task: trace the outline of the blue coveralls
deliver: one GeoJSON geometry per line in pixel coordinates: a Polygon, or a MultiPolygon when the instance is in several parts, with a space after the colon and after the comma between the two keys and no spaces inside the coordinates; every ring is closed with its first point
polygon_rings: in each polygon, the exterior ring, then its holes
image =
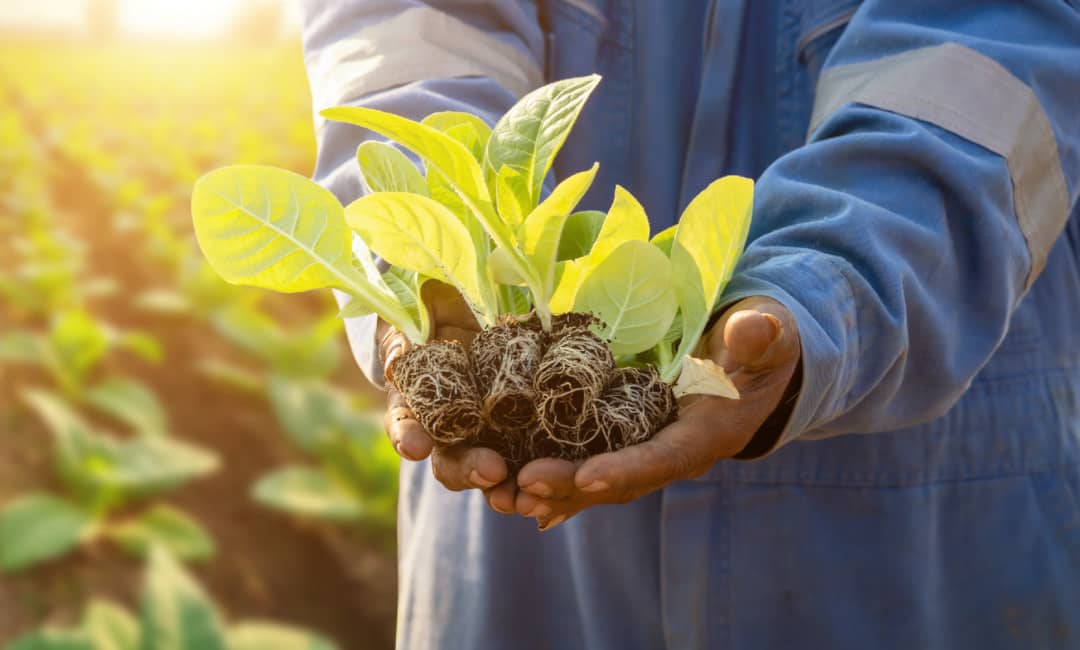
{"type": "MultiPolygon", "coordinates": [[[[720,461],[709,472],[625,505],[594,508],[541,535],[531,520],[494,514],[478,492],[450,493],[433,479],[428,463],[402,463],[398,645],[405,649],[859,648],[898,649],[1080,648],[1080,210],[1080,5],[1074,0],[951,2],[923,0],[615,0],[305,0],[305,49],[316,107],[359,103],[419,118],[436,110],[466,110],[494,121],[527,88],[552,79],[597,72],[604,77],[555,167],[558,178],[600,161],[599,178],[584,207],[606,209],[616,182],[630,188],[647,209],[656,232],[672,223],[690,198],[718,176],[737,173],[758,179],[751,241],[727,292],[729,300],[756,294],[776,297],[795,314],[803,342],[803,388],[786,429],[760,459],[720,461]]],[[[366,131],[320,121],[317,178],[346,202],[362,193],[353,156],[366,131]]],[[[361,366],[371,366],[370,330],[354,321],[349,335],[361,366]]]]}

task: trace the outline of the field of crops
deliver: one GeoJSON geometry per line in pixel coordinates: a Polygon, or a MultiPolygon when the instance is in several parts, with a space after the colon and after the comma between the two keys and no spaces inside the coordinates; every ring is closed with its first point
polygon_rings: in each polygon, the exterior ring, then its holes
{"type": "Polygon", "coordinates": [[[374,408],[378,403],[349,358],[330,296],[280,297],[225,284],[203,263],[192,234],[189,200],[194,179],[217,165],[265,163],[309,174],[314,160],[309,97],[298,48],[221,51],[178,45],[142,47],[27,42],[0,45],[0,646],[50,626],[36,638],[71,641],[77,648],[128,648],[118,638],[136,638],[139,626],[181,624],[174,599],[184,599],[186,616],[201,616],[236,648],[310,647],[296,628],[321,634],[346,649],[392,646],[394,607],[393,531],[397,465],[374,408]]]}

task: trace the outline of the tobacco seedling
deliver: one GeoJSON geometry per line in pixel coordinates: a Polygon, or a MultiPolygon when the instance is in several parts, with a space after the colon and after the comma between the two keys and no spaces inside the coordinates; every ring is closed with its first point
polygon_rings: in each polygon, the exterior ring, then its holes
{"type": "Polygon", "coordinates": [[[0,572],[15,572],[64,555],[80,546],[106,538],[134,556],[143,556],[152,544],[162,544],[183,559],[203,559],[213,554],[213,540],[194,519],[176,508],[153,500],[217,469],[219,461],[212,453],[157,433],[120,439],[92,428],[56,394],[35,390],[24,393],[24,399],[44,422],[53,438],[53,463],[67,493],[63,497],[44,492],[29,493],[6,503],[0,511],[0,572]],[[148,507],[131,514],[133,507],[149,503],[148,507]]]}
{"type": "Polygon", "coordinates": [[[325,110],[322,116],[367,128],[410,150],[424,163],[424,174],[396,147],[371,141],[360,146],[356,160],[370,193],[343,208],[329,192],[301,176],[279,169],[254,166],[225,167],[202,177],[195,187],[191,206],[197,238],[209,262],[227,281],[289,292],[332,287],[353,296],[341,315],[377,314],[419,345],[393,362],[387,376],[440,444],[467,443],[494,446],[515,465],[542,454],[578,458],[645,440],[675,416],[677,393],[702,392],[733,398],[738,394],[720,367],[692,356],[744,245],[749,224],[753,182],[732,176],[715,181],[690,203],[677,226],[650,239],[648,217],[629,191],[618,186],[608,213],[574,212],[596,177],[597,166],[567,177],[542,198],[542,188],[557,154],[599,78],[595,75],[554,82],[525,96],[492,127],[465,113],[436,113],[419,122],[369,108],[343,107],[325,110]],[[467,348],[458,342],[428,341],[432,325],[419,288],[432,279],[454,286],[483,329],[467,348]],[[390,267],[377,265],[373,253],[390,267]]]}
{"type": "Polygon", "coordinates": [[[4,645],[4,650],[336,650],[337,646],[332,641],[305,629],[268,621],[252,620],[228,625],[219,609],[204,590],[163,546],[150,551],[137,614],[110,600],[93,599],[87,606],[78,625],[71,628],[47,627],[27,634],[4,645]]]}
{"type": "Polygon", "coordinates": [[[394,528],[398,473],[397,455],[385,445],[381,419],[369,414],[364,405],[322,380],[273,377],[269,385],[270,402],[278,421],[292,443],[318,463],[283,467],[261,478],[252,490],[256,500],[267,506],[299,516],[336,522],[363,523],[366,529],[375,528],[383,536],[392,536],[394,528]]]}
{"type": "Polygon", "coordinates": [[[14,330],[0,336],[0,361],[41,366],[67,398],[75,402],[86,404],[127,425],[140,434],[165,434],[165,413],[152,390],[134,378],[111,376],[96,380],[104,361],[115,350],[124,349],[149,362],[159,362],[163,354],[160,344],[153,338],[143,332],[118,330],[96,319],[83,310],[73,309],[55,315],[47,332],[39,333],[28,330],[14,330]]]}

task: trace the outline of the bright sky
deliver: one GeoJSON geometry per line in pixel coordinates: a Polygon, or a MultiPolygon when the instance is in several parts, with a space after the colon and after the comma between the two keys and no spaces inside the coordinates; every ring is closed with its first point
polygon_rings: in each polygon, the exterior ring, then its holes
{"type": "MultiPolygon", "coordinates": [[[[119,21],[122,32],[144,36],[188,36],[193,37],[214,35],[223,29],[237,10],[246,0],[119,0],[119,21]]],[[[85,0],[0,0],[0,28],[40,27],[66,29],[81,29],[85,23],[85,0]]],[[[286,14],[291,17],[296,3],[289,2],[286,14]]]]}

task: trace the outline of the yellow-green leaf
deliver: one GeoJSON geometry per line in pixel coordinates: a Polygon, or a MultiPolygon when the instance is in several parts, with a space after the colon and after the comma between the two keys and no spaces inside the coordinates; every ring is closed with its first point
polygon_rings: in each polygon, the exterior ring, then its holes
{"type": "Polygon", "coordinates": [[[514,230],[521,225],[529,208],[527,196],[519,196],[519,192],[522,187],[521,174],[504,165],[497,174],[495,191],[498,213],[501,219],[514,230]]]}
{"type": "Polygon", "coordinates": [[[751,217],[754,185],[752,180],[735,176],[728,176],[715,181],[691,201],[680,219],[671,250],[671,260],[683,318],[683,336],[678,350],[670,366],[662,370],[665,379],[671,381],[679,371],[682,358],[693,353],[724,287],[729,280],[745,244],[751,217]]]}
{"type": "Polygon", "coordinates": [[[299,174],[277,168],[258,166],[233,166],[216,170],[200,178],[193,190],[192,209],[196,235],[203,251],[213,268],[229,282],[257,286],[283,292],[295,292],[331,287],[347,290],[355,273],[351,260],[351,237],[345,224],[341,205],[329,191],[299,174]]]}
{"type": "Polygon", "coordinates": [[[561,182],[543,202],[527,216],[521,232],[521,249],[536,270],[544,289],[544,300],[549,299],[554,291],[556,258],[564,225],[568,217],[591,186],[599,167],[595,163],[591,169],[575,174],[561,182]]]}
{"type": "Polygon", "coordinates": [[[192,214],[197,239],[204,254],[216,272],[231,283],[261,287],[283,292],[295,292],[332,287],[340,289],[365,302],[385,319],[404,331],[414,340],[419,337],[417,328],[389,290],[372,284],[358,272],[353,263],[352,237],[345,223],[343,207],[329,191],[304,177],[289,171],[266,166],[233,166],[216,170],[200,178],[192,193],[192,214]]]}
{"type": "Polygon", "coordinates": [[[386,192],[391,191],[416,193],[427,196],[429,192],[426,181],[414,163],[394,146],[378,141],[367,141],[358,146],[357,153],[357,160],[363,178],[372,192],[386,192]]]}
{"type": "Polygon", "coordinates": [[[616,186],[612,205],[589,254],[581,259],[568,262],[551,298],[551,308],[553,313],[569,312],[573,307],[580,284],[590,271],[604,261],[614,250],[627,241],[647,241],[649,236],[649,225],[647,216],[642,206],[629,192],[620,186],[616,186]]]}
{"type": "Polygon", "coordinates": [[[491,128],[479,117],[471,113],[452,111],[431,113],[420,122],[447,134],[467,147],[478,162],[482,162],[484,150],[491,133],[491,128]]]}
{"type": "Polygon", "coordinates": [[[505,165],[519,173],[522,184],[522,195],[527,198],[529,211],[538,203],[543,181],[589,96],[600,81],[598,74],[557,81],[532,91],[515,104],[495,125],[485,153],[485,167],[495,174],[505,165]]]}
{"type": "Polygon", "coordinates": [[[575,306],[575,311],[592,313],[602,321],[601,336],[607,339],[612,352],[617,355],[635,354],[649,349],[661,341],[675,316],[678,304],[671,289],[672,273],[670,262],[657,248],[646,242],[638,241],[626,241],[589,272],[581,286],[575,306]]]}
{"type": "Polygon", "coordinates": [[[475,251],[467,229],[449,210],[432,199],[408,193],[387,192],[373,194],[357,200],[346,208],[346,222],[375,252],[391,264],[455,286],[478,311],[493,317],[497,315],[488,298],[481,290],[475,251]]]}

